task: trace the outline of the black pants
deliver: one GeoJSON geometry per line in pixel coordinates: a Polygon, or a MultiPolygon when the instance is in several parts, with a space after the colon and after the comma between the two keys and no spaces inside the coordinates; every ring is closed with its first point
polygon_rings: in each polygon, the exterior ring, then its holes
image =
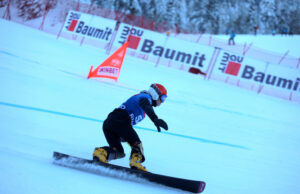
{"type": "Polygon", "coordinates": [[[122,145],[121,144],[121,138],[132,146],[133,146],[137,143],[141,142],[136,132],[133,128],[131,124],[131,120],[126,110],[120,109],[115,109],[114,111],[110,113],[105,121],[104,120],[103,127],[103,131],[110,148],[114,148],[118,150],[115,150],[120,153],[124,153],[124,150],[122,145]]]}
{"type": "Polygon", "coordinates": [[[230,38],[228,41],[228,43],[230,46],[232,42],[234,46],[235,44],[234,38],[230,38]]]}

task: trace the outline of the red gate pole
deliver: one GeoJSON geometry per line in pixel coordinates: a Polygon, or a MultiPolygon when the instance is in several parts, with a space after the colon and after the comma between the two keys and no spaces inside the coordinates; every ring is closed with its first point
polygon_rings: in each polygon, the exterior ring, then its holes
{"type": "Polygon", "coordinates": [[[39,30],[43,30],[44,26],[45,19],[47,14],[48,14],[49,11],[49,7],[48,6],[49,0],[46,0],[44,11],[44,13],[41,25],[40,24],[39,30]]]}

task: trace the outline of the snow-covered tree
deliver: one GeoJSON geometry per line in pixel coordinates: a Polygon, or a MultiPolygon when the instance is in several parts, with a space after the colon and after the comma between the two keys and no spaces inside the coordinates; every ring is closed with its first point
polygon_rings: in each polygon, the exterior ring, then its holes
{"type": "Polygon", "coordinates": [[[275,12],[276,9],[275,0],[262,0],[260,3],[260,21],[261,25],[260,27],[264,32],[271,33],[271,30],[277,27],[278,25],[278,23],[275,12]]]}
{"type": "Polygon", "coordinates": [[[218,0],[210,0],[209,2],[204,8],[206,11],[205,17],[208,22],[209,20],[207,27],[209,32],[214,34],[218,33],[219,29],[219,22],[220,18],[219,13],[219,7],[217,1],[218,0]]]}
{"type": "Polygon", "coordinates": [[[289,33],[291,34],[295,33],[300,34],[300,2],[296,5],[295,5],[294,9],[290,11],[291,15],[290,13],[291,18],[290,16],[290,21],[287,23],[290,28],[290,29],[289,33]]]}
{"type": "Polygon", "coordinates": [[[208,22],[206,16],[207,16],[206,11],[204,8],[205,6],[206,8],[209,3],[209,0],[204,0],[200,1],[188,1],[187,4],[189,12],[187,14],[188,19],[188,23],[185,25],[188,25],[192,32],[203,32],[207,31],[207,26],[208,22]]]}
{"type": "MultiPolygon", "coordinates": [[[[153,19],[153,21],[158,14],[157,12],[157,8],[156,6],[160,3],[156,3],[156,1],[154,0],[140,0],[138,1],[139,5],[140,9],[141,7],[141,14],[147,18],[149,19],[153,19]]],[[[157,17],[156,20],[159,20],[157,17]]]]}
{"type": "Polygon", "coordinates": [[[54,9],[55,8],[57,4],[57,0],[45,0],[46,5],[45,9],[47,10],[54,9]]]}
{"type": "Polygon", "coordinates": [[[300,16],[300,9],[299,11],[300,5],[300,1],[289,0],[283,1],[276,0],[276,6],[277,4],[276,13],[276,17],[278,22],[278,26],[276,27],[279,29],[279,33],[280,32],[285,28],[294,33],[297,32],[299,35],[300,31],[299,32],[300,25],[300,19],[299,14],[300,16]]]}
{"type": "Polygon", "coordinates": [[[137,16],[142,16],[149,20],[153,20],[157,23],[163,23],[171,30],[177,27],[184,30],[184,31],[200,33],[204,32],[217,34],[226,32],[226,30],[235,30],[236,33],[253,33],[255,26],[259,26],[259,33],[271,33],[273,29],[277,29],[280,32],[283,27],[295,33],[300,33],[300,0],[244,0],[242,1],[232,0],[162,0],[91,0],[100,7],[115,11],[137,16]]]}
{"type": "Polygon", "coordinates": [[[25,20],[30,20],[42,16],[43,12],[43,4],[44,2],[37,0],[17,0],[17,4],[19,16],[20,16],[25,20]]]}
{"type": "Polygon", "coordinates": [[[8,4],[8,0],[0,0],[0,8],[6,6],[8,4]]]}

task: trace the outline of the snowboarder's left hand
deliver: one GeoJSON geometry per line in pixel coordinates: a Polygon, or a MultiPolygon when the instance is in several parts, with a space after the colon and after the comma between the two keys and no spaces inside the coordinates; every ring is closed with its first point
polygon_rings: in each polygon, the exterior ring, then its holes
{"type": "Polygon", "coordinates": [[[165,128],[163,129],[168,130],[168,126],[166,122],[164,120],[157,118],[154,120],[154,123],[157,128],[158,132],[162,132],[161,131],[160,127],[165,128]]]}

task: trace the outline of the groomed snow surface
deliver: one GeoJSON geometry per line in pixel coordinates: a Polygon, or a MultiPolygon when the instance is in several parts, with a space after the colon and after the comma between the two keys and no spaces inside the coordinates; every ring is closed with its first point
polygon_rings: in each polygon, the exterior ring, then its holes
{"type": "MultiPolygon", "coordinates": [[[[108,113],[125,101],[128,97],[148,88],[151,83],[162,83],[168,90],[168,98],[162,106],[155,109],[157,115],[168,123],[170,131],[159,133],[148,117],[135,127],[143,142],[146,158],[145,165],[151,172],[184,178],[206,181],[207,185],[204,193],[211,194],[300,194],[300,151],[300,125],[299,121],[300,104],[264,95],[216,82],[203,80],[198,76],[174,69],[161,66],[155,67],[150,63],[126,55],[118,82],[102,79],[86,79],[91,65],[97,66],[108,57],[103,50],[85,45],[80,47],[77,42],[61,39],[43,32],[0,19],[0,186],[0,194],[43,194],[122,193],[185,193],[182,191],[154,184],[136,182],[111,176],[93,174],[53,165],[52,160],[53,150],[91,159],[94,147],[108,145],[102,133],[102,124],[108,113]]],[[[130,148],[124,144],[127,157],[111,163],[128,167],[130,148]]]]}

